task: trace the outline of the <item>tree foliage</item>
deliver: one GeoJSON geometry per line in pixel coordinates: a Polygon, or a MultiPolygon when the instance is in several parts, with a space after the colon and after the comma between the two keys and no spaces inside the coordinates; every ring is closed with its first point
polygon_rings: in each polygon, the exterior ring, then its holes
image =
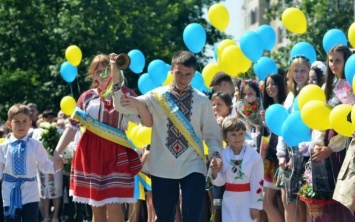
{"type": "Polygon", "coordinates": [[[279,0],[272,4],[271,4],[265,15],[268,20],[281,19],[282,12],[287,8],[292,7],[297,7],[306,15],[308,28],[306,33],[301,35],[293,34],[287,31],[285,37],[291,42],[286,46],[280,47],[272,53],[272,56],[276,62],[278,64],[283,68],[289,68],[287,63],[292,46],[301,41],[305,41],[313,45],[317,53],[317,59],[321,61],[326,61],[326,54],[323,48],[322,42],[324,34],[329,30],[336,28],[342,30],[347,36],[347,31],[354,19],[354,8],[353,1],[345,0],[303,0],[299,1],[279,0]]]}
{"type": "MultiPolygon", "coordinates": [[[[118,0],[114,1],[106,0],[58,0],[54,1],[44,0],[31,1],[1,0],[0,5],[0,60],[3,64],[0,68],[0,122],[6,119],[6,110],[14,103],[27,101],[37,103],[40,111],[49,108],[59,111],[59,104],[62,97],[73,92],[73,96],[77,99],[80,93],[89,88],[91,83],[86,79],[87,69],[93,57],[99,53],[124,52],[128,53],[131,49],[140,49],[146,57],[146,64],[155,59],[161,59],[169,64],[172,53],[179,50],[186,49],[182,37],[183,30],[189,24],[193,22],[199,23],[205,27],[207,32],[207,44],[212,44],[222,38],[223,34],[211,27],[203,17],[204,10],[216,1],[208,0],[151,0],[129,1],[118,0]],[[77,79],[69,85],[62,79],[59,72],[60,66],[65,60],[64,54],[67,47],[74,44],[78,45],[83,52],[83,60],[79,66],[77,79]]],[[[139,76],[127,70],[126,75],[130,86],[137,92],[137,81],[139,76]]],[[[200,63],[206,63],[207,59],[202,52],[198,57],[200,63]]]]}

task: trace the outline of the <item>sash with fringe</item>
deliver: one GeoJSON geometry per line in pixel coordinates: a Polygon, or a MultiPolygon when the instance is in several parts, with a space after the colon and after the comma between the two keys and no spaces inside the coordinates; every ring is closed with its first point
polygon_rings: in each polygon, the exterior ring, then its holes
{"type": "Polygon", "coordinates": [[[168,91],[164,92],[161,94],[156,91],[152,93],[154,94],[153,95],[161,106],[164,112],[172,122],[182,134],[191,146],[204,161],[205,157],[203,151],[202,153],[203,147],[201,139],[196,135],[196,134],[190,122],[183,114],[179,109],[178,107],[171,97],[169,92],[168,91]]]}
{"type": "Polygon", "coordinates": [[[110,141],[121,145],[128,148],[132,149],[132,148],[126,135],[124,131],[121,130],[108,125],[98,121],[93,118],[87,114],[82,110],[78,108],[76,108],[72,114],[72,118],[78,121],[90,131],[103,138],[110,141]]]}

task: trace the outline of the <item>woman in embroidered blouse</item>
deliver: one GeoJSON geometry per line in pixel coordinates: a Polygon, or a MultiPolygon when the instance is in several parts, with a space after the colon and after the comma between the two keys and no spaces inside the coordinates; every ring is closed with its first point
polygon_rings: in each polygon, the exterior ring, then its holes
{"type": "Polygon", "coordinates": [[[223,124],[222,129],[224,139],[228,146],[223,150],[221,155],[223,164],[215,163],[219,160],[212,160],[212,183],[217,186],[227,185],[223,196],[222,205],[222,215],[223,221],[241,221],[246,222],[254,220],[258,217],[260,211],[263,207],[262,193],[263,187],[263,162],[261,157],[256,150],[245,143],[246,133],[246,126],[236,117],[231,117],[223,124]]]}
{"type": "MultiPolygon", "coordinates": [[[[298,200],[297,193],[299,189],[299,185],[302,180],[302,175],[304,171],[304,165],[306,161],[299,151],[298,146],[292,147],[288,147],[280,136],[277,145],[277,155],[279,162],[279,173],[278,184],[281,188],[282,199],[285,210],[285,221],[288,222],[294,221],[295,218],[300,221],[306,221],[306,208],[304,203],[298,200]]],[[[293,112],[293,108],[294,98],[296,97],[303,87],[307,85],[308,81],[310,66],[309,60],[306,57],[302,56],[296,56],[292,58],[288,74],[287,89],[289,93],[288,94],[285,101],[284,106],[290,113],[293,112]]]]}
{"type": "MultiPolygon", "coordinates": [[[[330,129],[325,131],[321,131],[313,130],[312,141],[316,144],[314,148],[315,152],[311,157],[312,163],[312,167],[315,167],[314,162],[324,168],[327,161],[331,162],[331,169],[327,170],[326,175],[322,174],[322,172],[317,171],[318,178],[313,178],[312,177],[313,185],[313,189],[318,190],[315,192],[320,192],[326,188],[322,178],[327,178],[326,182],[332,177],[331,181],[335,182],[338,177],[340,169],[345,158],[346,150],[351,139],[336,133],[333,129],[330,129]]],[[[342,79],[345,79],[344,68],[346,61],[352,54],[349,48],[344,45],[336,45],[328,51],[327,60],[327,71],[325,83],[323,87],[326,97],[327,103],[332,106],[335,106],[341,104],[340,100],[334,92],[334,87],[336,83],[342,79]]],[[[322,217],[316,218],[315,221],[354,221],[355,218],[347,208],[338,202],[334,204],[326,205],[322,217]]],[[[328,186],[327,191],[331,198],[334,189],[333,185],[328,186]]],[[[312,174],[313,177],[316,175],[312,174]]]]}
{"type": "MultiPolygon", "coordinates": [[[[102,221],[123,221],[123,216],[121,203],[131,203],[136,201],[133,199],[134,181],[133,177],[141,170],[141,164],[138,154],[133,150],[124,146],[104,138],[104,131],[100,136],[86,129],[79,142],[72,163],[70,183],[70,193],[73,197],[73,201],[90,204],[93,212],[93,221],[97,222],[102,221]]],[[[112,98],[113,93],[110,89],[111,77],[113,82],[113,91],[122,87],[127,95],[136,95],[133,91],[123,86],[124,80],[123,73],[117,67],[115,60],[116,54],[107,55],[99,54],[93,60],[88,71],[89,77],[93,79],[92,88],[81,95],[78,100],[77,107],[96,120],[119,130],[126,130],[129,119],[139,123],[138,115],[124,115],[117,112],[113,107],[112,98]]],[[[81,124],[70,118],[70,126],[66,128],[57,146],[54,158],[58,160],[60,154],[74,137],[81,124]]]]}
{"type": "MultiPolygon", "coordinates": [[[[278,140],[278,136],[270,132],[269,141],[267,146],[267,150],[260,150],[261,154],[264,159],[264,190],[263,194],[264,204],[264,209],[270,222],[280,222],[284,221],[283,215],[277,205],[277,195],[280,189],[276,185],[273,181],[274,175],[276,173],[276,169],[278,165],[278,160],[276,154],[276,148],[278,140]]],[[[263,106],[265,110],[263,110],[260,112],[263,119],[264,119],[265,111],[268,107],[274,104],[283,104],[286,98],[286,93],[284,81],[284,77],[279,74],[270,74],[264,82],[263,93],[263,106]]]]}

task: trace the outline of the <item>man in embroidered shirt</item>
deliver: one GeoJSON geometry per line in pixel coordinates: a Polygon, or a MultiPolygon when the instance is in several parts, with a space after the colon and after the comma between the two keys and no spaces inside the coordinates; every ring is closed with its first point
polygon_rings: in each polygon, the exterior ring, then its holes
{"type": "Polygon", "coordinates": [[[210,101],[204,94],[191,87],[190,84],[196,69],[196,57],[192,53],[185,51],[181,51],[174,54],[171,63],[172,67],[173,83],[169,86],[160,87],[139,97],[134,98],[129,96],[126,99],[119,88],[115,93],[114,102],[115,107],[119,112],[128,113],[136,113],[145,118],[149,116],[152,129],[152,135],[150,156],[148,164],[152,178],[152,184],[153,202],[157,215],[157,221],[174,221],[175,211],[179,195],[179,187],[181,188],[182,198],[182,212],[184,220],[194,222],[198,221],[202,209],[205,189],[205,178],[207,171],[205,163],[202,144],[203,139],[209,148],[209,156],[211,157],[214,152],[221,152],[222,142],[221,132],[213,113],[210,101]],[[145,115],[148,111],[151,115],[145,115]]]}

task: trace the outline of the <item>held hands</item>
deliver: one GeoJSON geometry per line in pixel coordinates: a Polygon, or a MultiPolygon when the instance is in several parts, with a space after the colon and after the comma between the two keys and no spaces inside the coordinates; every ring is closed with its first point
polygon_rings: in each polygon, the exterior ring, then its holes
{"type": "Polygon", "coordinates": [[[281,157],[280,159],[279,157],[279,166],[283,169],[292,169],[293,163],[292,164],[292,160],[291,158],[287,164],[286,159],[285,157],[281,157]]]}
{"type": "Polygon", "coordinates": [[[253,220],[257,219],[259,215],[259,210],[251,208],[250,211],[250,215],[252,219],[253,220]]]}
{"type": "Polygon", "coordinates": [[[220,156],[216,156],[212,157],[210,164],[210,167],[212,171],[212,177],[215,178],[217,177],[217,175],[220,171],[223,165],[223,164],[222,160],[220,156]]]}
{"type": "Polygon", "coordinates": [[[138,109],[140,105],[141,106],[146,105],[141,101],[139,100],[135,97],[129,96],[127,93],[126,95],[121,97],[120,102],[120,103],[123,107],[136,108],[138,109]]]}

